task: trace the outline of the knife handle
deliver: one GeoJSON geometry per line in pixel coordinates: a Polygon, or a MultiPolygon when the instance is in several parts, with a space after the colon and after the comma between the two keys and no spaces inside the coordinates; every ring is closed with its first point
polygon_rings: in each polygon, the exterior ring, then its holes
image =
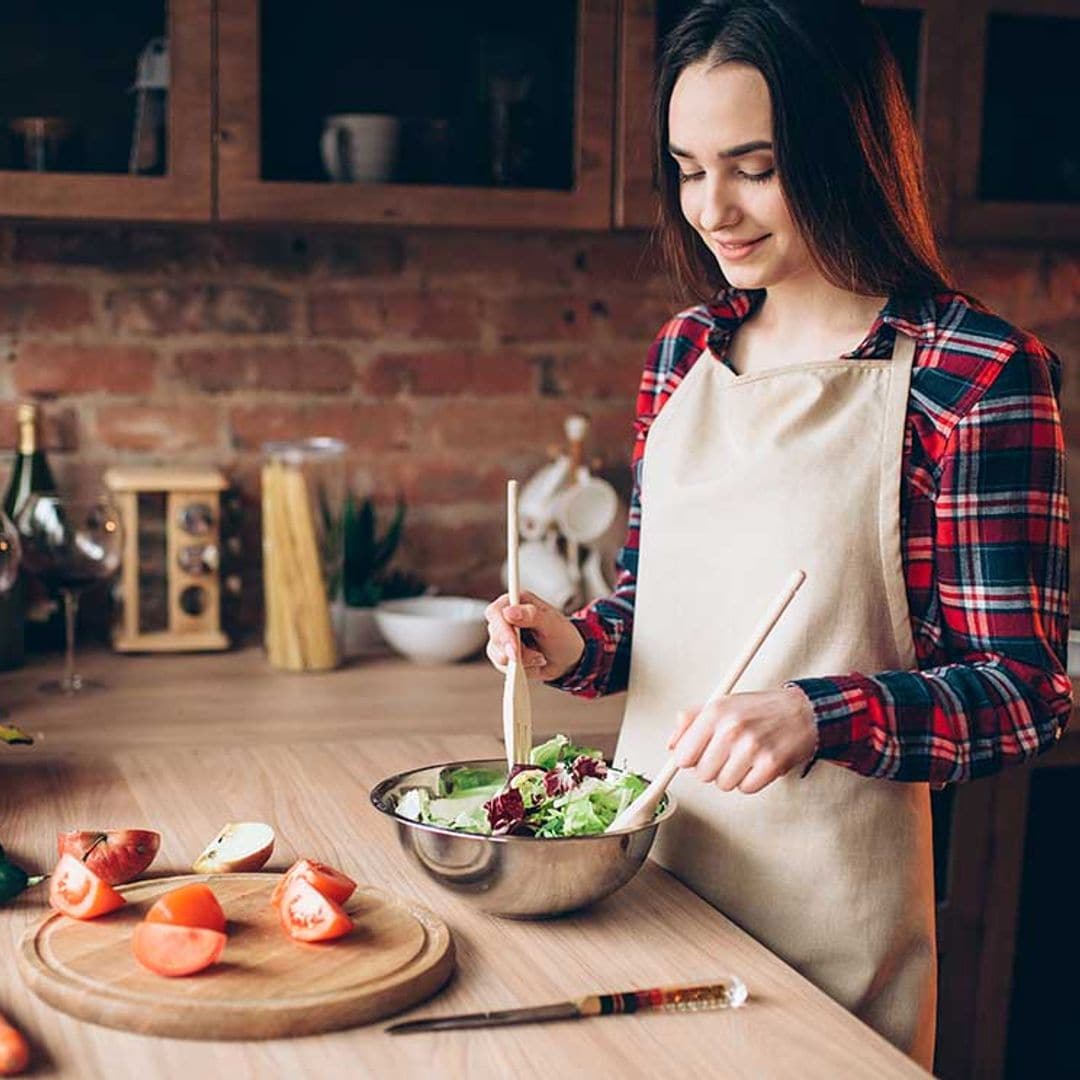
{"type": "Polygon", "coordinates": [[[582,1016],[610,1015],[655,1010],[678,1012],[690,1012],[739,1007],[748,999],[748,991],[744,982],[736,976],[726,976],[714,983],[687,987],[671,987],[592,995],[579,999],[576,1003],[582,1016]]]}

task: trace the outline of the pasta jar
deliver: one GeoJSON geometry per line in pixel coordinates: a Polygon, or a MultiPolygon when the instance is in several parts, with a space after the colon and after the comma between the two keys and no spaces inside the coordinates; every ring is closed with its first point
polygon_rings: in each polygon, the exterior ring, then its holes
{"type": "Polygon", "coordinates": [[[275,667],[290,670],[326,670],[336,667],[342,654],[343,620],[342,590],[344,557],[343,526],[347,487],[344,442],[334,438],[318,437],[294,441],[278,441],[262,444],[264,459],[261,472],[263,567],[265,618],[264,640],[268,661],[275,667]]]}

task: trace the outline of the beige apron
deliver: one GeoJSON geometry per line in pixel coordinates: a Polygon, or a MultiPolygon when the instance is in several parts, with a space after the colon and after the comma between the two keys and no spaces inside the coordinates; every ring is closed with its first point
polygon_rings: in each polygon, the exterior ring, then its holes
{"type": "MultiPolygon", "coordinates": [[[[899,512],[901,463],[914,340],[899,333],[891,360],[835,359],[738,376],[709,352],[700,357],[651,426],[643,464],[641,537],[628,701],[615,761],[652,776],[668,756],[665,746],[678,710],[704,701],[745,646],[756,624],[795,567],[807,571],[807,581],[738,684],[736,692],[777,688],[789,678],[916,668],[902,563],[899,512]]],[[[932,1063],[936,985],[931,818],[927,785],[868,778],[821,761],[802,779],[798,768],[757,794],[726,793],[683,772],[672,785],[680,810],[660,831],[654,853],[659,863],[928,1069],[932,1063]]]]}

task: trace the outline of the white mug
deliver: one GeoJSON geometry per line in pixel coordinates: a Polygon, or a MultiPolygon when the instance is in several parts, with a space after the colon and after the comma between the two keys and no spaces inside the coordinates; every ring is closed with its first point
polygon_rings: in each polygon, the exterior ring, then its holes
{"type": "MultiPolygon", "coordinates": [[[[554,535],[550,539],[542,541],[526,541],[519,544],[518,555],[520,588],[536,595],[557,609],[562,610],[577,596],[577,588],[567,561],[560,553],[554,535]]],[[[503,569],[503,583],[507,581],[505,563],[503,569]]]]}
{"type": "Polygon", "coordinates": [[[613,487],[605,481],[588,473],[583,467],[578,473],[577,481],[559,493],[554,504],[554,519],[563,535],[570,541],[583,545],[591,544],[605,534],[618,514],[618,497],[613,487]]]}
{"type": "Polygon", "coordinates": [[[320,143],[323,162],[329,176],[335,181],[370,182],[386,181],[392,177],[396,163],[400,122],[399,117],[383,114],[336,114],[325,117],[320,143]]]}

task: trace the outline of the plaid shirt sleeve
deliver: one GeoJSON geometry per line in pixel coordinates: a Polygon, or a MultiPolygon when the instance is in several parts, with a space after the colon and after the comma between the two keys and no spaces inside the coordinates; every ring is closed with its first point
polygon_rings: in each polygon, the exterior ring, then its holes
{"type": "Polygon", "coordinates": [[[922,567],[912,544],[908,544],[908,584],[924,573],[940,607],[934,616],[936,642],[917,670],[794,680],[813,704],[819,732],[818,755],[868,776],[943,784],[984,776],[1039,754],[1058,739],[1071,709],[1071,683],[1065,669],[1068,626],[1068,504],[1066,495],[1063,438],[1055,391],[1058,359],[1034,343],[1033,351],[1017,350],[999,369],[999,375],[950,431],[938,465],[933,510],[922,567]]]}

